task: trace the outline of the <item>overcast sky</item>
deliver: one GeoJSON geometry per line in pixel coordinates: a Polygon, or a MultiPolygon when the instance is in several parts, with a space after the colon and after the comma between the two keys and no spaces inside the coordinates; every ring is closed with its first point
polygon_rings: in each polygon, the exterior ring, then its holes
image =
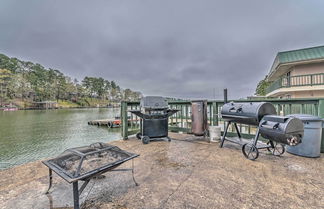
{"type": "Polygon", "coordinates": [[[12,57],[39,63],[47,67],[55,68],[72,77],[80,80],[85,76],[96,76],[117,81],[122,87],[140,91],[146,95],[159,95],[186,98],[214,98],[214,88],[217,98],[222,98],[222,89],[226,87],[229,91],[229,97],[235,99],[253,95],[257,84],[268,73],[277,52],[320,45],[324,45],[324,0],[274,0],[270,1],[252,0],[219,0],[95,0],[62,0],[58,1],[32,0],[24,1],[0,0],[0,52],[12,57]]]}

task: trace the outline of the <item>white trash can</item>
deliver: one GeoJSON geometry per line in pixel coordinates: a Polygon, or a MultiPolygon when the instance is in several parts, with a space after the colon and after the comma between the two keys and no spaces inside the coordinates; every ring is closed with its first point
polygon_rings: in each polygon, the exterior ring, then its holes
{"type": "Polygon", "coordinates": [[[212,142],[216,142],[220,140],[221,138],[221,127],[219,126],[209,126],[209,130],[210,140],[212,142]]]}

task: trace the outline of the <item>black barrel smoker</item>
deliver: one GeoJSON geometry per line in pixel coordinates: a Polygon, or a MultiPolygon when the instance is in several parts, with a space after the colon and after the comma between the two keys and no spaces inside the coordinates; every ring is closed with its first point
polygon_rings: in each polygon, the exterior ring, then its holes
{"type": "Polygon", "coordinates": [[[140,110],[131,110],[130,112],[136,115],[141,118],[140,123],[140,132],[136,134],[137,138],[142,140],[143,144],[147,144],[153,140],[160,140],[164,138],[168,139],[168,141],[172,141],[168,136],[168,118],[179,110],[175,110],[169,109],[167,101],[163,97],[155,96],[148,96],[142,98],[140,102],[140,110]]]}
{"type": "Polygon", "coordinates": [[[225,104],[222,108],[221,113],[222,117],[227,123],[220,145],[222,148],[225,141],[228,141],[242,145],[242,151],[245,157],[251,160],[257,159],[259,155],[259,149],[267,149],[272,152],[273,155],[281,155],[286,151],[283,144],[296,145],[300,143],[304,131],[302,122],[299,119],[291,117],[284,117],[275,115],[276,111],[274,107],[271,103],[263,102],[257,102],[237,103],[231,102],[225,104]],[[256,134],[249,144],[242,140],[241,134],[238,128],[237,123],[255,126],[257,127],[256,134]],[[238,138],[230,138],[226,137],[228,129],[231,123],[233,123],[238,136],[238,138]],[[264,138],[269,140],[267,144],[257,143],[260,135],[264,138]]]}
{"type": "Polygon", "coordinates": [[[202,136],[206,137],[208,134],[208,128],[207,109],[207,100],[198,100],[196,101],[192,101],[191,110],[191,132],[196,136],[202,136]]]}

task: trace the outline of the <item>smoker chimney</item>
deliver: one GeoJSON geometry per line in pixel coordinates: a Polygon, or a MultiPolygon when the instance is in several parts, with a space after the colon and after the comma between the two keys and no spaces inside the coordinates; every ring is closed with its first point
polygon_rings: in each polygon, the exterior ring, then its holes
{"type": "Polygon", "coordinates": [[[224,91],[224,104],[228,102],[228,100],[227,97],[228,99],[227,94],[227,88],[225,88],[224,91]]]}

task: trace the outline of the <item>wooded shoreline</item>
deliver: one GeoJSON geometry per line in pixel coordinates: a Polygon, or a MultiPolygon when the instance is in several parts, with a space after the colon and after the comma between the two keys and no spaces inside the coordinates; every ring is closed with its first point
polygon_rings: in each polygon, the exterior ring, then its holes
{"type": "Polygon", "coordinates": [[[27,61],[23,61],[16,58],[11,58],[3,54],[0,54],[0,107],[7,107],[11,104],[18,108],[24,108],[33,106],[33,103],[52,102],[57,102],[59,106],[71,106],[76,107],[80,106],[107,105],[113,103],[117,103],[123,100],[134,101],[138,100],[142,96],[141,92],[135,91],[128,88],[121,88],[116,81],[100,77],[95,77],[85,76],[80,82],[76,78],[72,78],[66,75],[58,69],[46,68],[40,64],[27,61]]]}

